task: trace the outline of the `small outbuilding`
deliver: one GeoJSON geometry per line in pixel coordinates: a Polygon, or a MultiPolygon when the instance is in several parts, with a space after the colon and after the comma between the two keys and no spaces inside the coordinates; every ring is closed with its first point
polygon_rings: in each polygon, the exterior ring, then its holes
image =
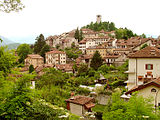
{"type": "Polygon", "coordinates": [[[67,104],[67,109],[71,111],[71,113],[81,116],[82,116],[87,112],[91,112],[91,107],[92,109],[95,105],[94,102],[95,102],[94,98],[90,97],[82,96],[75,96],[71,97],[71,98],[66,100],[67,104]]]}

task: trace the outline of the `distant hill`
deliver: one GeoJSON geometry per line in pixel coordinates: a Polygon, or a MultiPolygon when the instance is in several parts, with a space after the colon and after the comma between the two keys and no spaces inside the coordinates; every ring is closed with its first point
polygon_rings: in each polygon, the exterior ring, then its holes
{"type": "Polygon", "coordinates": [[[1,36],[0,37],[3,41],[0,45],[1,46],[2,44],[2,46],[14,43],[14,42],[5,37],[1,36]]]}
{"type": "Polygon", "coordinates": [[[0,42],[0,46],[8,46],[8,49],[16,49],[20,44],[21,43],[16,43],[12,41],[5,37],[1,36],[0,37],[3,41],[1,44],[0,42]]]}
{"type": "Polygon", "coordinates": [[[9,47],[7,48],[11,50],[12,49],[17,49],[17,47],[21,44],[19,43],[13,43],[6,45],[9,47]]]}

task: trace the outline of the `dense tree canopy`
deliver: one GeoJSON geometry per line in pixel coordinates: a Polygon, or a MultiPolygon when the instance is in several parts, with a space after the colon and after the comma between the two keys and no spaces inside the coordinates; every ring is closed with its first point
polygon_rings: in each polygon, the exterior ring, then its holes
{"type": "Polygon", "coordinates": [[[24,59],[28,56],[27,55],[32,53],[31,49],[29,44],[22,44],[20,45],[19,45],[17,49],[17,53],[19,57],[19,63],[24,63],[24,59]]]}
{"type": "Polygon", "coordinates": [[[136,36],[136,34],[135,34],[130,30],[126,28],[124,28],[126,29],[120,28],[116,30],[115,35],[116,33],[116,38],[119,39],[126,39],[136,36]]]}
{"type": "Polygon", "coordinates": [[[7,48],[5,47],[0,47],[0,71],[1,71],[5,74],[9,73],[11,69],[12,68],[13,68],[16,61],[16,59],[15,52],[13,51],[7,50],[7,48]]]}
{"type": "Polygon", "coordinates": [[[95,70],[96,70],[102,65],[103,61],[101,56],[99,52],[97,51],[96,51],[93,56],[92,60],[91,61],[91,65],[90,66],[95,70]]]}
{"type": "Polygon", "coordinates": [[[100,30],[108,31],[112,31],[118,29],[114,26],[116,25],[112,22],[100,22],[99,25],[96,21],[95,23],[91,22],[90,24],[83,27],[84,28],[88,28],[95,31],[102,31],[100,30]]]}
{"type": "Polygon", "coordinates": [[[112,103],[110,100],[108,103],[103,114],[103,120],[143,120],[145,116],[146,116],[150,117],[147,119],[152,120],[158,120],[158,118],[156,114],[154,113],[153,112],[154,109],[152,103],[151,105],[151,100],[150,98],[144,99],[143,97],[135,95],[132,96],[128,102],[127,102],[120,98],[120,92],[117,92],[112,95],[112,103]]]}

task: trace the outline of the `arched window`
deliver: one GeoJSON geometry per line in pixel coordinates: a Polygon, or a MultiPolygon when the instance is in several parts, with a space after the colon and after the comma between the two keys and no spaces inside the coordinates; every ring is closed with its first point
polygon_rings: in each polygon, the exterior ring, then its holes
{"type": "Polygon", "coordinates": [[[157,89],[153,88],[152,87],[151,92],[156,92],[156,90],[157,89]]]}

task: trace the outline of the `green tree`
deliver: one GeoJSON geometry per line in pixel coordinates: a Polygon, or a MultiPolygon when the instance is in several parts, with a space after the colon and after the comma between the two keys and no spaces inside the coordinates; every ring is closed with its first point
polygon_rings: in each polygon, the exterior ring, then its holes
{"type": "Polygon", "coordinates": [[[122,120],[120,119],[127,120],[144,120],[143,116],[148,116],[149,118],[149,120],[158,120],[157,115],[153,113],[153,104],[151,104],[151,99],[149,98],[145,99],[141,96],[137,96],[136,94],[132,96],[128,102],[126,102],[122,99],[120,97],[121,93],[119,92],[117,92],[112,94],[112,103],[110,100],[108,103],[103,114],[103,119],[106,120],[122,120]]]}
{"type": "Polygon", "coordinates": [[[46,43],[45,44],[45,39],[43,35],[44,34],[40,34],[36,39],[36,41],[34,45],[34,53],[38,54],[42,51],[41,50],[46,43]]]}
{"type": "Polygon", "coordinates": [[[109,25],[109,31],[114,31],[116,28],[114,23],[112,21],[109,25]]]}
{"type": "Polygon", "coordinates": [[[18,57],[15,56],[15,52],[10,50],[6,50],[8,49],[5,47],[0,47],[0,71],[2,71],[5,75],[11,71],[11,68],[13,68],[16,62],[16,58],[18,57]]]}
{"type": "Polygon", "coordinates": [[[87,75],[88,67],[88,65],[83,63],[78,67],[78,76],[83,76],[87,75]]]}
{"type": "Polygon", "coordinates": [[[19,57],[19,63],[24,63],[24,59],[26,58],[28,54],[32,54],[30,53],[32,52],[29,44],[22,44],[18,46],[17,50],[16,50],[19,57]]]}
{"type": "Polygon", "coordinates": [[[29,73],[31,73],[35,70],[34,69],[33,65],[30,65],[29,68],[29,73]]]}
{"type": "Polygon", "coordinates": [[[141,46],[140,49],[140,50],[148,46],[149,45],[145,44],[141,46]]]}
{"type": "Polygon", "coordinates": [[[95,70],[99,70],[97,69],[102,65],[103,61],[101,56],[99,52],[97,50],[94,54],[92,59],[91,62],[90,66],[95,70]]]}
{"type": "Polygon", "coordinates": [[[75,47],[75,42],[72,42],[71,47],[71,48],[75,48],[76,46],[75,47]]]}
{"type": "Polygon", "coordinates": [[[40,53],[40,54],[44,59],[44,63],[45,61],[45,53],[49,51],[50,51],[50,46],[46,44],[45,44],[41,50],[40,53]]]}
{"type": "Polygon", "coordinates": [[[146,35],[143,33],[143,34],[139,36],[142,38],[146,38],[146,35]]]}
{"type": "Polygon", "coordinates": [[[12,11],[16,11],[16,12],[23,9],[24,7],[24,6],[21,1],[22,0],[1,0],[0,3],[0,11],[8,13],[12,11]]]}
{"type": "Polygon", "coordinates": [[[26,75],[28,76],[25,76],[16,81],[15,85],[13,82],[6,82],[2,89],[1,87],[0,94],[0,112],[0,119],[25,119],[30,116],[30,112],[31,106],[28,105],[32,103],[31,99],[32,97],[31,90],[28,85],[25,84],[28,83],[30,79],[34,79],[30,77],[32,76],[26,75]],[[7,91],[6,89],[7,87],[7,91]]]}
{"type": "Polygon", "coordinates": [[[126,28],[125,29],[121,28],[120,28],[116,30],[115,35],[116,33],[116,38],[119,39],[126,39],[127,41],[127,39],[135,36],[135,34],[132,34],[134,33],[130,30],[126,28]]]}
{"type": "Polygon", "coordinates": [[[75,35],[74,36],[76,40],[77,38],[79,43],[83,38],[83,35],[82,30],[80,30],[77,28],[75,32],[75,35]]]}
{"type": "Polygon", "coordinates": [[[75,36],[74,34],[75,39],[79,39],[79,31],[78,26],[75,32],[75,36]]]}
{"type": "Polygon", "coordinates": [[[83,38],[83,34],[82,30],[80,30],[79,35],[79,40],[80,42],[83,38]]]}

